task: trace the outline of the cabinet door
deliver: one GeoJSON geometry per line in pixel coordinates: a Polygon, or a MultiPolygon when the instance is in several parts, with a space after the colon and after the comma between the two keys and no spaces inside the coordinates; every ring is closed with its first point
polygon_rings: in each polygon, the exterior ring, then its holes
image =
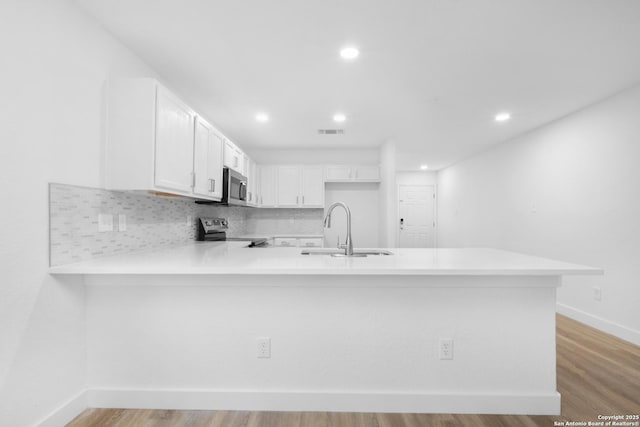
{"type": "Polygon", "coordinates": [[[308,207],[324,207],[324,191],[323,166],[303,166],[301,170],[301,176],[302,198],[300,201],[301,206],[308,207]]]}
{"type": "Polygon", "coordinates": [[[276,175],[277,171],[275,166],[261,166],[260,171],[260,198],[259,202],[262,207],[274,207],[277,201],[276,196],[276,175]]]}
{"type": "Polygon", "coordinates": [[[236,169],[237,172],[246,177],[247,176],[246,163],[246,157],[243,151],[241,150],[236,146],[236,155],[238,159],[238,165],[236,169]]]}
{"type": "Polygon", "coordinates": [[[297,207],[301,201],[300,198],[300,168],[297,166],[278,166],[277,183],[277,203],[278,207],[297,207]]]}
{"type": "Polygon", "coordinates": [[[328,181],[344,181],[352,179],[352,174],[350,166],[338,165],[330,165],[325,167],[325,179],[328,181]]]}
{"type": "Polygon", "coordinates": [[[250,160],[250,171],[249,175],[251,176],[249,183],[250,183],[251,193],[251,204],[254,206],[258,206],[259,198],[258,191],[258,187],[259,177],[257,171],[257,165],[254,160],[250,160]]]}
{"type": "Polygon", "coordinates": [[[323,238],[299,238],[298,241],[298,246],[303,247],[323,247],[323,238]]]}
{"type": "Polygon", "coordinates": [[[222,196],[222,136],[217,133],[213,127],[199,117],[196,117],[194,148],[194,172],[195,176],[193,192],[194,194],[208,198],[220,199],[222,196]]]}
{"type": "Polygon", "coordinates": [[[225,139],[224,156],[224,165],[229,168],[234,170],[239,173],[244,175],[242,168],[242,158],[241,160],[242,153],[235,145],[235,144],[227,139],[225,139]]]}
{"type": "Polygon", "coordinates": [[[254,181],[255,185],[255,193],[256,191],[255,200],[255,206],[259,207],[262,206],[262,166],[254,162],[255,171],[254,175],[255,177],[254,181]]]}
{"type": "Polygon", "coordinates": [[[380,181],[380,172],[378,166],[356,166],[353,179],[361,181],[380,181]]]}
{"type": "Polygon", "coordinates": [[[193,175],[194,115],[192,111],[176,97],[162,87],[158,87],[157,96],[156,115],[155,160],[154,182],[155,186],[187,193],[191,193],[193,182],[193,175]]]}
{"type": "Polygon", "coordinates": [[[286,238],[276,237],[274,240],[274,246],[283,247],[297,247],[298,245],[298,239],[296,238],[286,238]]]}
{"type": "Polygon", "coordinates": [[[256,196],[257,198],[256,189],[257,177],[255,171],[255,162],[249,158],[245,154],[244,158],[245,170],[245,175],[247,179],[247,204],[251,206],[256,206],[256,196]]]}

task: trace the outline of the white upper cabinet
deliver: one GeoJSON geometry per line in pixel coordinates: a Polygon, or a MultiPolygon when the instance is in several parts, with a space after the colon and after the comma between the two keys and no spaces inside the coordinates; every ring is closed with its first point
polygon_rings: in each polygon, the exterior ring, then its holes
{"type": "Polygon", "coordinates": [[[354,180],[359,181],[371,181],[376,182],[380,181],[380,171],[379,166],[359,165],[359,166],[352,167],[355,169],[354,173],[354,180]]]}
{"type": "Polygon", "coordinates": [[[107,90],[107,141],[105,151],[104,187],[108,189],[154,191],[213,200],[220,200],[222,193],[222,148],[221,135],[176,96],[152,78],[109,80],[107,90]]]}
{"type": "Polygon", "coordinates": [[[324,191],[323,166],[303,166],[301,169],[301,196],[300,205],[304,207],[324,207],[324,191]]]}
{"type": "Polygon", "coordinates": [[[257,164],[245,154],[244,159],[245,171],[245,175],[248,181],[247,188],[247,205],[252,206],[258,206],[259,199],[258,201],[257,189],[259,178],[257,174],[256,165],[257,164]]]}
{"type": "Polygon", "coordinates": [[[230,140],[226,139],[224,149],[224,166],[234,170],[242,175],[246,175],[244,160],[245,156],[243,152],[230,140]]]}
{"type": "Polygon", "coordinates": [[[298,208],[303,207],[312,208],[319,208],[324,207],[324,191],[323,170],[322,166],[307,166],[288,165],[277,167],[277,207],[284,208],[298,208]]]}
{"type": "Polygon", "coordinates": [[[300,191],[300,168],[297,166],[279,166],[277,170],[277,207],[298,207],[301,198],[300,191]]]}
{"type": "Polygon", "coordinates": [[[222,173],[223,137],[213,127],[200,117],[196,117],[195,129],[193,170],[195,175],[193,193],[206,198],[221,199],[223,187],[222,182],[222,173]]]}
{"type": "Polygon", "coordinates": [[[325,181],[344,181],[351,180],[352,178],[351,166],[337,165],[330,165],[325,167],[325,181]]]}
{"type": "Polygon", "coordinates": [[[157,93],[156,124],[155,169],[155,186],[170,190],[177,190],[181,192],[190,192],[193,185],[193,177],[194,129],[195,113],[165,88],[158,86],[157,93]]]}
{"type": "Polygon", "coordinates": [[[375,165],[327,165],[325,168],[325,182],[380,182],[380,175],[379,166],[375,165]]]}
{"type": "Polygon", "coordinates": [[[275,207],[277,203],[277,190],[276,186],[277,178],[277,170],[276,166],[268,165],[261,165],[259,168],[259,200],[258,202],[261,207],[275,207]]]}

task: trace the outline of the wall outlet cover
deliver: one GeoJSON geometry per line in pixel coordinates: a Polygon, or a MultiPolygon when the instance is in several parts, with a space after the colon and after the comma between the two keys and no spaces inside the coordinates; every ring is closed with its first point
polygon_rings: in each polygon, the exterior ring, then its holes
{"type": "Polygon", "coordinates": [[[111,214],[100,213],[98,216],[98,231],[100,232],[104,232],[113,231],[113,215],[111,214]]]}
{"type": "Polygon", "coordinates": [[[453,339],[440,339],[439,344],[439,358],[442,360],[452,360],[453,358],[453,339]]]}
{"type": "Polygon", "coordinates": [[[257,358],[271,358],[271,344],[270,337],[260,337],[256,339],[257,349],[257,358]]]}

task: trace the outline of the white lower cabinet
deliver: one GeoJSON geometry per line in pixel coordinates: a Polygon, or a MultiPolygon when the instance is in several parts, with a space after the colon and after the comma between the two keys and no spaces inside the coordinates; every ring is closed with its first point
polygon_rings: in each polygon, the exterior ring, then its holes
{"type": "Polygon", "coordinates": [[[301,247],[323,247],[323,243],[324,239],[322,238],[299,238],[298,241],[298,246],[301,247]]]}
{"type": "Polygon", "coordinates": [[[323,247],[323,238],[317,237],[308,238],[302,237],[274,237],[274,246],[279,247],[299,247],[303,248],[316,247],[323,247]]]}
{"type": "Polygon", "coordinates": [[[293,238],[287,238],[278,237],[274,238],[274,246],[283,247],[297,247],[298,245],[297,240],[299,239],[293,238]]]}

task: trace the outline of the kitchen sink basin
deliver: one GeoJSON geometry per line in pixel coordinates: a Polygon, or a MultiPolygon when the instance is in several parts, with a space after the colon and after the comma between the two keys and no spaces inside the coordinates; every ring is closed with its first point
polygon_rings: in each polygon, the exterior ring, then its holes
{"type": "MultiPolygon", "coordinates": [[[[327,248],[319,248],[317,249],[305,249],[301,251],[301,255],[327,255],[339,257],[341,256],[345,256],[345,251],[341,249],[327,248]]],[[[393,255],[392,251],[377,249],[354,249],[354,256],[358,257],[362,257],[370,255],[393,255]]]]}

